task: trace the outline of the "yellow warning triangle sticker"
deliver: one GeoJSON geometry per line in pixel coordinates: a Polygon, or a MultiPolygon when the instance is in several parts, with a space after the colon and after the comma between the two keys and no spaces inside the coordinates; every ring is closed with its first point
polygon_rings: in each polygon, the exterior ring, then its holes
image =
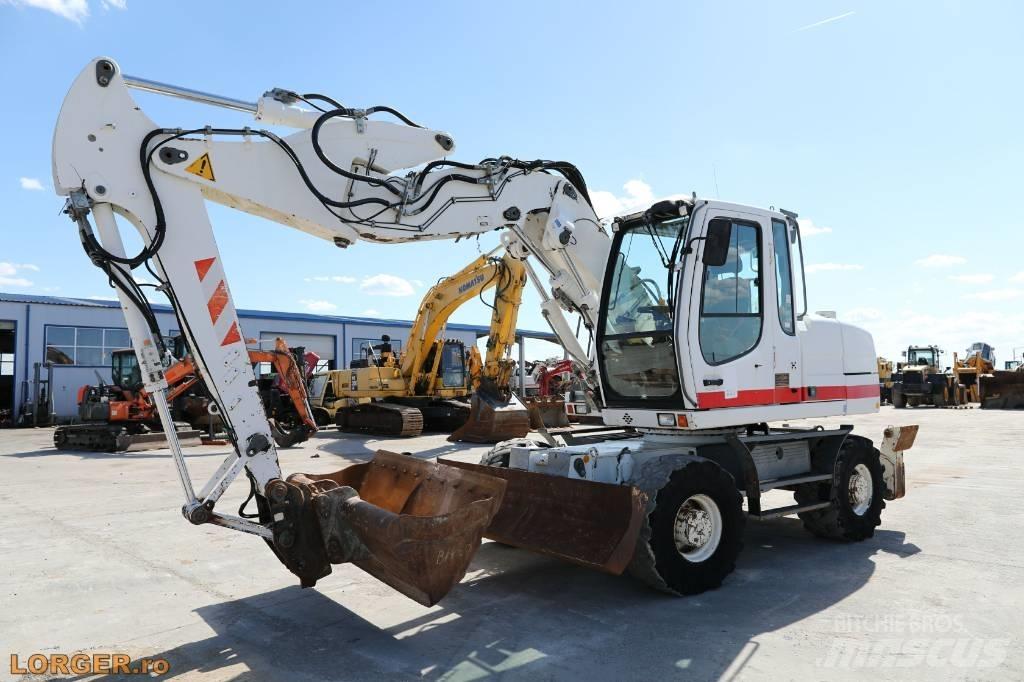
{"type": "Polygon", "coordinates": [[[215,178],[210,158],[208,153],[205,153],[188,166],[185,170],[191,173],[210,181],[215,181],[215,178]]]}

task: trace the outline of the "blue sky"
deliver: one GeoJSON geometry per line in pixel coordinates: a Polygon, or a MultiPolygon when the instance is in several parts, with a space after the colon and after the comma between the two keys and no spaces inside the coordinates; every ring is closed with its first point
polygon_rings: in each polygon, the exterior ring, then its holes
{"type": "MultiPolygon", "coordinates": [[[[743,2],[289,3],[0,0],[0,54],[5,64],[4,144],[0,160],[0,291],[78,296],[112,296],[99,272],[88,263],[52,189],[49,142],[60,103],[72,79],[90,59],[102,53],[116,58],[127,73],[251,100],[273,86],[328,93],[353,106],[389,104],[426,125],[452,132],[462,161],[497,155],[566,159],[578,164],[606,210],[629,209],[653,197],[681,192],[796,210],[803,217],[810,305],[871,329],[880,353],[895,358],[908,343],[937,343],[952,352],[980,339],[993,343],[1001,360],[1024,343],[1024,264],[1019,246],[1020,219],[1009,204],[1024,180],[1021,75],[1024,71],[1023,6],[1012,2],[743,2]]],[[[476,256],[477,242],[380,246],[360,244],[346,251],[248,215],[210,206],[236,303],[242,307],[412,318],[425,286],[476,256]]],[[[245,125],[243,115],[142,94],[136,98],[151,117],[166,126],[245,125]]],[[[487,323],[489,310],[476,303],[459,312],[456,321],[487,323]]],[[[543,328],[530,291],[520,326],[543,328]]]]}

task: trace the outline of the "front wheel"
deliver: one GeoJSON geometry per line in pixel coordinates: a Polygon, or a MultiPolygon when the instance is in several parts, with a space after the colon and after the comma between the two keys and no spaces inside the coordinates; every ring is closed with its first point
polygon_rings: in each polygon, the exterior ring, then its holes
{"type": "Polygon", "coordinates": [[[901,386],[894,385],[891,390],[891,403],[895,409],[902,409],[906,407],[906,400],[901,386]]]}
{"type": "Polygon", "coordinates": [[[798,514],[805,528],[814,535],[825,538],[852,541],[859,541],[872,537],[875,529],[881,522],[881,512],[885,506],[884,498],[885,485],[879,451],[873,447],[870,441],[849,438],[843,445],[836,465],[838,473],[831,482],[802,484],[796,488],[795,497],[797,504],[805,505],[829,501],[831,506],[798,514]]]}
{"type": "Polygon", "coordinates": [[[726,576],[734,570],[736,558],[741,550],[745,516],[742,507],[742,498],[731,475],[713,462],[699,461],[690,463],[673,473],[668,482],[657,494],[654,510],[648,515],[649,533],[648,548],[638,547],[638,557],[653,557],[655,571],[668,591],[682,595],[692,595],[719,587],[726,576]]]}

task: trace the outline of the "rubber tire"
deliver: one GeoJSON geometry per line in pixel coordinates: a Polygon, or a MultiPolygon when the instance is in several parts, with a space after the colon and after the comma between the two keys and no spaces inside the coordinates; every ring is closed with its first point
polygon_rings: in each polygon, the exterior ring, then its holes
{"type": "Polygon", "coordinates": [[[939,408],[945,407],[947,403],[946,395],[944,390],[940,390],[932,394],[932,405],[939,408]]]}
{"type": "Polygon", "coordinates": [[[803,505],[826,501],[832,501],[830,507],[798,514],[806,530],[819,537],[845,541],[860,541],[873,537],[874,529],[881,524],[881,513],[885,506],[884,496],[885,486],[879,451],[866,439],[848,438],[841,448],[837,463],[839,474],[839,486],[834,486],[832,482],[803,484],[797,487],[794,495],[797,504],[803,505]],[[871,473],[873,489],[872,503],[862,516],[855,515],[848,494],[850,476],[856,464],[865,464],[871,473]]]}
{"type": "Polygon", "coordinates": [[[708,460],[689,463],[672,473],[667,484],[658,491],[654,508],[648,518],[651,530],[649,546],[655,560],[655,569],[669,590],[680,595],[694,595],[720,586],[725,578],[735,569],[736,559],[742,549],[746,515],[742,508],[742,497],[732,476],[718,465],[708,460]],[[681,555],[675,546],[673,531],[676,514],[680,506],[694,494],[706,494],[716,503],[722,516],[723,529],[718,547],[708,559],[698,563],[690,562],[681,555]]]}
{"type": "Polygon", "coordinates": [[[906,406],[906,400],[901,387],[894,385],[891,392],[891,400],[892,404],[895,409],[904,409],[906,406]]]}

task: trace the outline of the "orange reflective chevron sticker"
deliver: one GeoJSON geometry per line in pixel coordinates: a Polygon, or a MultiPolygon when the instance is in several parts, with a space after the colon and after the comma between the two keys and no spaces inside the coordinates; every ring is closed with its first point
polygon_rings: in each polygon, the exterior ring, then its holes
{"type": "Polygon", "coordinates": [[[194,264],[200,281],[203,280],[214,263],[216,259],[215,257],[211,258],[207,258],[194,261],[194,264]]]}
{"type": "Polygon", "coordinates": [[[211,322],[215,324],[229,302],[229,298],[225,283],[222,279],[208,302],[208,309],[210,316],[211,322]]]}
{"type": "Polygon", "coordinates": [[[241,336],[236,323],[232,323],[231,327],[222,341],[220,345],[224,346],[241,341],[241,336]]]}
{"type": "Polygon", "coordinates": [[[212,163],[208,153],[205,153],[185,168],[186,171],[210,181],[215,181],[215,177],[213,172],[212,163]]]}

